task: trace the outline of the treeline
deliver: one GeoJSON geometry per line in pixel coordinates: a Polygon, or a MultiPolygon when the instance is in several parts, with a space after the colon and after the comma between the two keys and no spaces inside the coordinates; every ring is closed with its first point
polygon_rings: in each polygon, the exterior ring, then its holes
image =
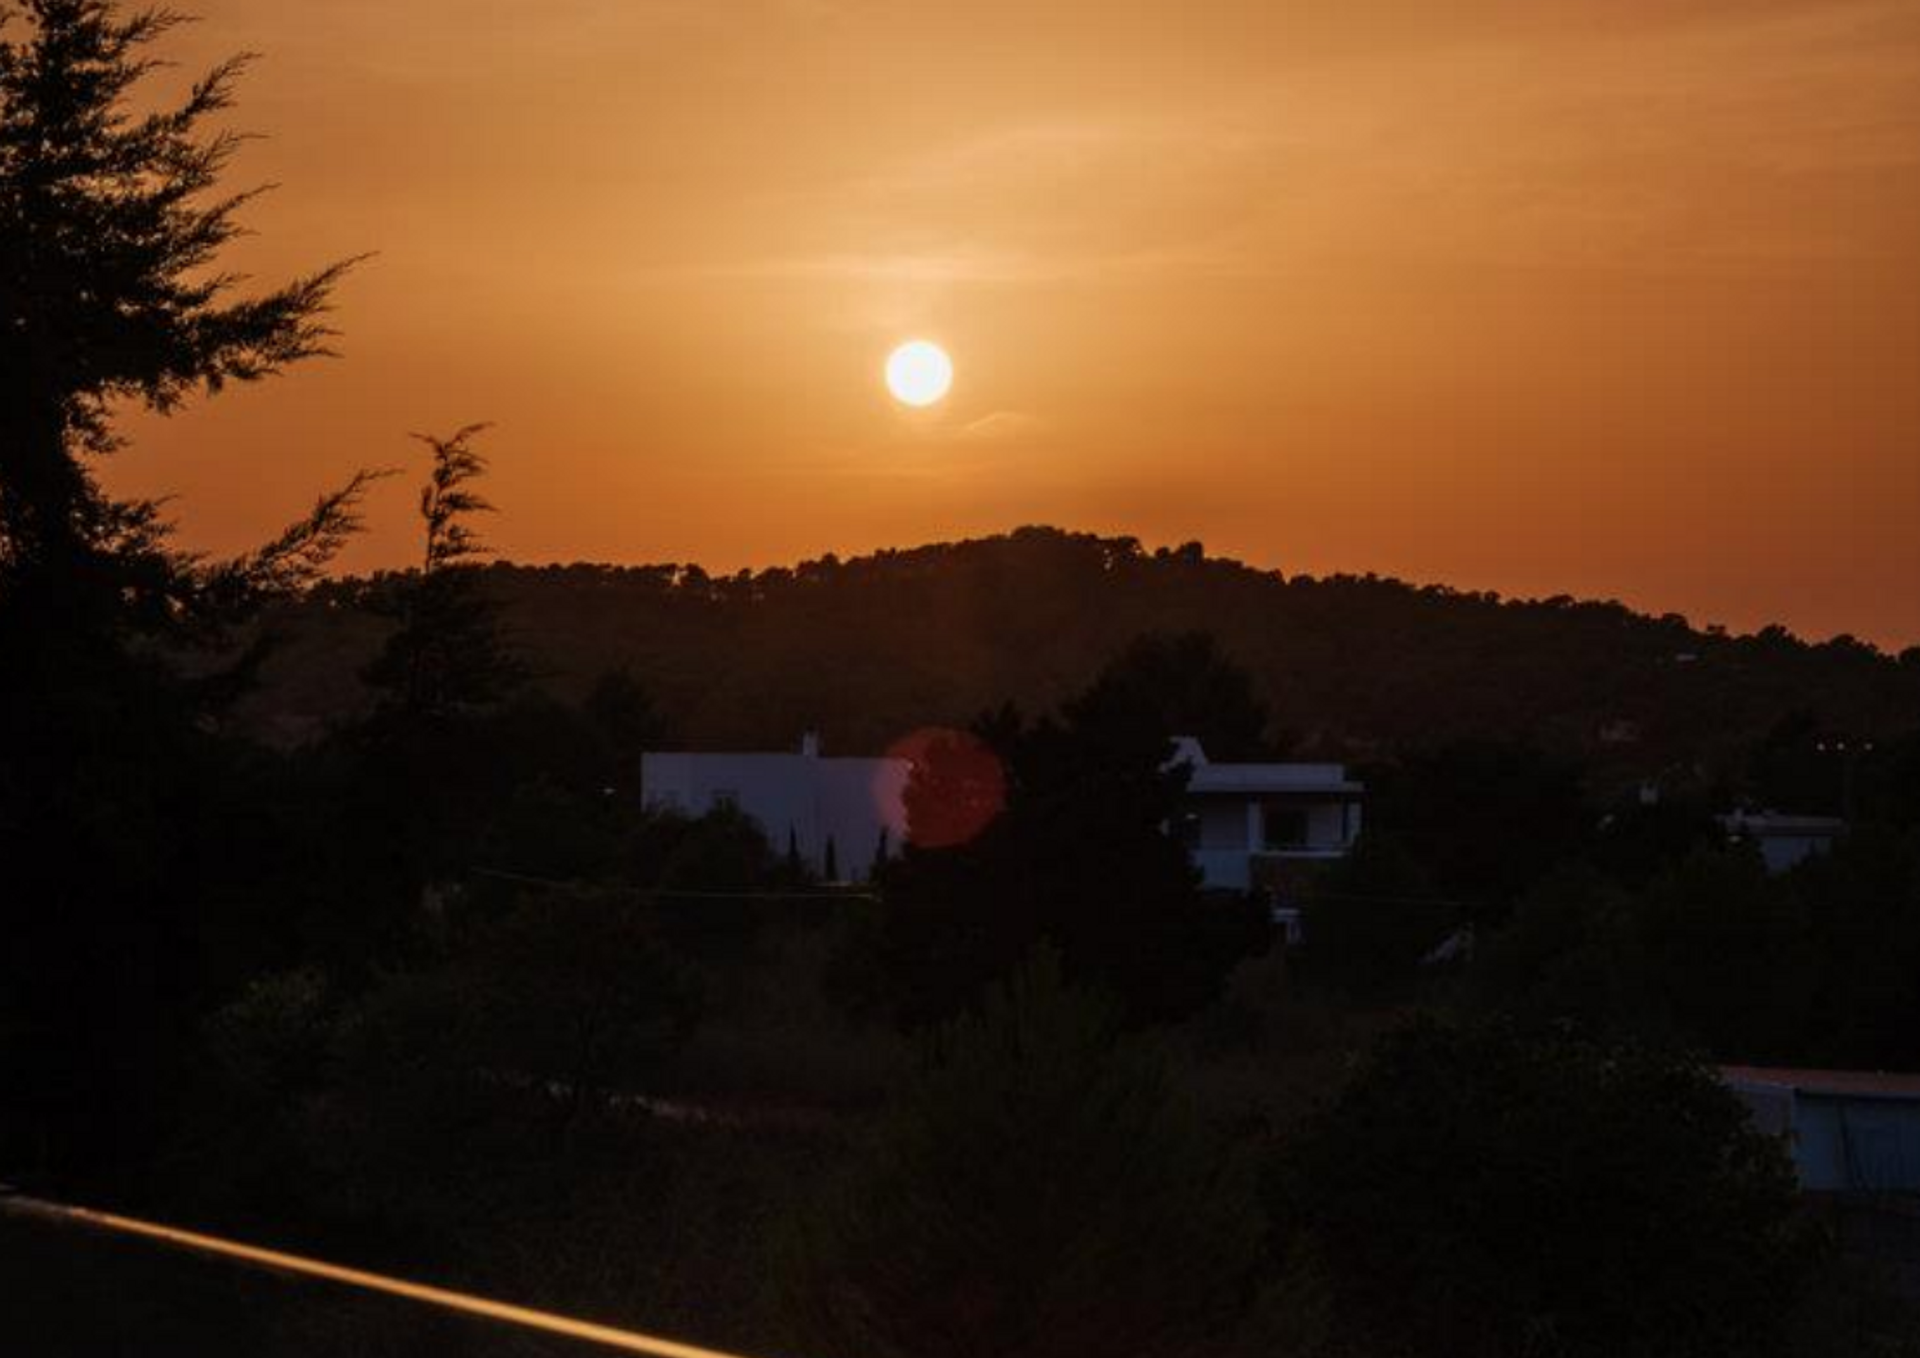
{"type": "MultiPolygon", "coordinates": [[[[1205,555],[1198,544],[1150,551],[1137,541],[1029,527],[1003,536],[715,578],[694,566],[487,566],[485,585],[546,686],[573,697],[607,669],[627,669],[653,693],[673,738],[691,748],[786,748],[802,729],[821,729],[832,748],[872,752],[927,721],[963,722],[1012,693],[1046,707],[1082,688],[1107,659],[1143,632],[1207,631],[1253,676],[1279,749],[1365,760],[1395,747],[1524,734],[1546,749],[1580,757],[1614,780],[1721,778],[1734,758],[1790,718],[1824,731],[1866,736],[1920,727],[1920,648],[1893,657],[1846,638],[1810,645],[1777,628],[1737,637],[1600,601],[1514,601],[1373,577],[1284,575],[1205,555]]],[[[380,636],[364,605],[381,590],[380,581],[331,581],[273,619],[287,644],[244,709],[253,730],[275,740],[301,739],[365,701],[354,674],[380,636]]],[[[1833,769],[1808,795],[1838,799],[1838,774],[1833,769]]]]}
{"type": "Polygon", "coordinates": [[[1910,737],[1893,745],[1884,780],[1831,848],[1776,876],[1766,870],[1756,844],[1731,836],[1706,801],[1594,797],[1578,765],[1553,760],[1522,744],[1467,744],[1409,756],[1381,773],[1368,827],[1354,853],[1306,888],[1306,964],[1320,980],[1370,1004],[1419,998],[1606,1035],[1680,1044],[1731,1062],[1866,1069],[1920,1068],[1920,746],[1910,737]]]}

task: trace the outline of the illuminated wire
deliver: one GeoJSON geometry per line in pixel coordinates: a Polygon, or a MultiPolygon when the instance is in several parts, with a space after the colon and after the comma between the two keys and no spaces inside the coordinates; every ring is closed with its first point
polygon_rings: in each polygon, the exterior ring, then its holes
{"type": "Polygon", "coordinates": [[[21,1196],[9,1196],[0,1189],[0,1212],[73,1223],[104,1231],[128,1235],[265,1268],[320,1279],[620,1350],[663,1358],[741,1358],[737,1355],[420,1283],[115,1214],[21,1196]]]}
{"type": "MultiPolygon", "coordinates": [[[[792,900],[878,901],[880,897],[869,891],[817,889],[734,891],[648,887],[631,889],[635,895],[679,899],[792,900]]],[[[468,870],[474,875],[516,884],[571,891],[593,888],[590,882],[557,880],[528,874],[484,867],[473,867],[468,870]]]]}

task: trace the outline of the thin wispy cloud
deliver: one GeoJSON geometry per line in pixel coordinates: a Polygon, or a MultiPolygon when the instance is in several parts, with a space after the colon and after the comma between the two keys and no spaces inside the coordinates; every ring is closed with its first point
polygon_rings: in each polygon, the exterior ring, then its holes
{"type": "Polygon", "coordinates": [[[1019,411],[1002,410],[977,418],[961,426],[956,435],[959,440],[970,442],[995,442],[1015,439],[1036,434],[1045,428],[1045,421],[1035,414],[1019,411]]]}

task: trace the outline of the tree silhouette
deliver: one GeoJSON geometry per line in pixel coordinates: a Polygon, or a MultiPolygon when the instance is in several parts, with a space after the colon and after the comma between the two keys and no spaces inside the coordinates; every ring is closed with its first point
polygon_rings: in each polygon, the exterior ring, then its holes
{"type": "MultiPolygon", "coordinates": [[[[1029,722],[1010,706],[977,722],[972,735],[1004,767],[1005,808],[969,841],[923,849],[914,829],[905,852],[880,877],[887,903],[871,957],[879,990],[898,1021],[913,1027],[943,1021],[974,1005],[985,990],[1006,977],[1040,943],[1056,948],[1069,980],[1109,991],[1129,1024],[1164,1021],[1189,1015],[1214,997],[1229,966],[1266,945],[1271,927],[1257,904],[1206,900],[1186,851],[1165,829],[1177,817],[1189,770],[1166,763],[1170,747],[1163,730],[1131,709],[1069,702],[1069,719],[1029,722]]],[[[935,758],[932,781],[909,781],[909,825],[921,800],[978,799],[979,777],[942,776],[935,758]]]]}
{"type": "Polygon", "coordinates": [[[472,488],[486,470],[487,460],[472,447],[472,440],[488,426],[474,423],[449,436],[413,435],[431,451],[431,469],[418,499],[424,539],[422,563],[417,573],[396,582],[384,608],[397,618],[397,627],[364,675],[370,684],[386,693],[389,706],[413,717],[442,717],[483,707],[508,695],[526,677],[524,668],[511,652],[492,602],[480,590],[474,561],[488,551],[469,524],[472,516],[494,508],[472,488]]]}
{"type": "Polygon", "coordinates": [[[601,674],[585,697],[581,708],[596,732],[603,787],[623,794],[637,787],[644,752],[659,748],[666,733],[650,693],[626,669],[614,669],[601,674]]]}
{"type": "Polygon", "coordinates": [[[1102,670],[1092,685],[1071,704],[1070,715],[1082,723],[1100,725],[1132,724],[1172,736],[1197,737],[1210,757],[1227,760],[1257,758],[1267,752],[1268,711],[1255,694],[1251,676],[1225,655],[1215,637],[1202,631],[1175,634],[1153,633],[1140,636],[1102,670]]]}
{"type": "Polygon", "coordinates": [[[1357,1067],[1337,1101],[1311,1117],[1277,1152],[1268,1186],[1274,1241],[1282,1258],[1323,1286],[1338,1354],[1615,1355],[1773,1354],[1788,1351],[1783,1320],[1812,1261],[1811,1237],[1797,1214],[1791,1169],[1779,1146],[1753,1128],[1745,1111],[1709,1068],[1659,1047],[1588,1043],[1559,1030],[1531,1031],[1503,1024],[1454,1025],[1422,1017],[1385,1036],[1357,1067]]]}
{"type": "MultiPolygon", "coordinates": [[[[1585,764],[1579,785],[1595,804],[1577,817],[1580,829],[1654,779],[1665,801],[1740,792],[1749,749],[1783,711],[1817,697],[1836,725],[1876,741],[1858,768],[1861,813],[1914,817],[1920,802],[1920,758],[1899,759],[1899,735],[1920,729],[1920,661],[1785,640],[1709,636],[1676,619],[1636,615],[1617,605],[1510,601],[1376,578],[1285,576],[1214,557],[1203,570],[1127,550],[1127,541],[1039,530],[715,578],[684,564],[489,567],[485,577],[522,642],[564,697],[583,679],[624,665],[653,693],[660,715],[687,748],[781,748],[801,726],[818,727],[836,748],[880,750],[927,723],[954,724],[1011,696],[1037,712],[1078,691],[1140,635],[1205,630],[1273,707],[1268,739],[1307,758],[1342,759],[1360,768],[1373,805],[1399,801],[1417,818],[1404,823],[1449,855],[1492,855],[1447,869],[1446,895],[1478,900],[1516,864],[1519,890],[1538,876],[1532,838],[1501,847],[1426,821],[1448,810],[1418,784],[1427,776],[1477,780],[1472,817],[1509,810],[1491,794],[1512,787],[1511,811],[1556,836],[1567,804],[1553,769],[1432,758],[1461,743],[1528,741],[1552,763],[1585,764]],[[886,654],[851,683],[844,656],[886,654]],[[1370,764],[1414,758],[1404,779],[1370,764]]],[[[342,582],[288,618],[316,643],[297,679],[274,694],[281,710],[346,717],[366,699],[357,681],[374,629],[349,629],[369,587],[342,582]]],[[[1215,758],[1236,758],[1231,742],[1190,720],[1215,758]]]]}
{"type": "Polygon", "coordinates": [[[168,526],[154,501],[113,499],[99,487],[90,463],[120,446],[107,416],[114,403],[131,398],[168,413],[197,389],[216,393],[229,381],[253,381],[327,350],[325,315],[332,290],[353,261],[339,261],[259,296],[236,297],[239,276],[218,267],[219,254],[242,230],[238,212],[263,190],[223,191],[219,183],[243,137],[207,125],[229,107],[247,56],[225,60],[197,80],[179,104],[141,115],[129,110],[129,94],[160,62],[145,50],[183,20],[166,9],[124,12],[105,0],[32,0],[0,7],[0,34],[24,20],[25,36],[0,40],[0,589],[14,607],[37,602],[41,621],[162,624],[194,611],[209,583],[227,603],[242,585],[305,583],[351,528],[363,475],[262,551],[207,572],[194,558],[167,548],[168,526]]]}
{"type": "Polygon", "coordinates": [[[206,641],[267,595],[310,585],[353,528],[370,475],[360,474],[259,550],[215,564],[176,549],[159,502],[110,497],[94,477],[95,463],[120,445],[108,416],[129,400],[169,413],[193,393],[258,379],[326,350],[328,297],[351,261],[336,263],[260,296],[237,296],[239,277],[219,267],[254,191],[224,192],[219,184],[241,137],[208,126],[229,107],[245,57],[215,65],[179,103],[148,113],[133,108],[135,87],[161,63],[147,49],[182,20],[165,10],[124,11],[102,0],[0,0],[0,657],[0,933],[0,1124],[32,1149],[28,1172],[77,1179],[137,1177],[175,1084],[189,1017],[214,986],[213,903],[236,891],[253,847],[222,806],[256,769],[207,730],[209,701],[233,690],[234,671],[189,684],[168,662],[164,644],[206,641]]]}

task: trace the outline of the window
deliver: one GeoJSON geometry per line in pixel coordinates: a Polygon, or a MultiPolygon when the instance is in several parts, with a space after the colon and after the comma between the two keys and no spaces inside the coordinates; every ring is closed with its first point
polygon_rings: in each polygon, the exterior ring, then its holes
{"type": "Polygon", "coordinates": [[[739,800],[737,789],[714,789],[709,797],[713,808],[737,809],[739,800]]]}
{"type": "Polygon", "coordinates": [[[1306,809],[1295,806],[1268,804],[1263,807],[1264,847],[1268,852],[1306,847],[1308,840],[1308,819],[1306,809]]]}

